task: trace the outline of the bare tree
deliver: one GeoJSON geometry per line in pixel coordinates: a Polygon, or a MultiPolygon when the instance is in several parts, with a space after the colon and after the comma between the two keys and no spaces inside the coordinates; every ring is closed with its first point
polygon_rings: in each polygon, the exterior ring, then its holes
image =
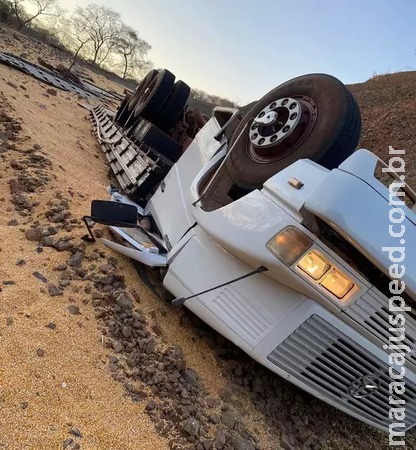
{"type": "Polygon", "coordinates": [[[84,31],[82,22],[81,24],[73,14],[70,18],[64,15],[59,17],[56,21],[50,22],[48,25],[48,31],[58,38],[61,43],[72,52],[72,56],[70,64],[64,75],[67,76],[79,58],[91,42],[91,37],[84,31]]]}
{"type": "Polygon", "coordinates": [[[110,8],[95,4],[91,4],[83,8],[78,6],[73,14],[73,20],[77,22],[83,30],[83,34],[87,35],[92,49],[91,59],[93,63],[100,65],[104,62],[112,50],[114,49],[115,41],[120,32],[122,25],[119,13],[110,8]]]}
{"type": "Polygon", "coordinates": [[[131,77],[135,77],[139,71],[149,68],[150,63],[147,57],[148,52],[151,50],[151,46],[144,40],[139,37],[136,31],[126,25],[122,24],[121,32],[113,42],[113,46],[121,58],[121,64],[122,78],[131,77]]]}
{"type": "Polygon", "coordinates": [[[57,0],[7,0],[7,1],[13,14],[17,20],[19,29],[29,25],[34,20],[42,16],[53,16],[58,14],[57,9],[59,5],[57,0]],[[27,9],[24,6],[24,4],[29,4],[33,6],[33,12],[29,13],[27,9]]]}

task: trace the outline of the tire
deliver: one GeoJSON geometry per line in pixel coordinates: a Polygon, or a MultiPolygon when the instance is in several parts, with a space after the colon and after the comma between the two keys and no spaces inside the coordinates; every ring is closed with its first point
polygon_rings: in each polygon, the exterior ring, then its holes
{"type": "MultiPolygon", "coordinates": [[[[355,151],[361,131],[361,115],[357,104],[351,93],[338,79],[326,74],[312,74],[295,78],[275,88],[258,101],[247,113],[236,129],[230,141],[229,149],[234,145],[226,162],[226,169],[233,182],[244,189],[259,189],[270,177],[299,159],[306,158],[316,162],[329,169],[335,168],[355,151]],[[272,103],[285,98],[293,99],[302,106],[299,122],[284,136],[278,140],[276,145],[271,142],[260,148],[260,141],[255,145],[252,140],[255,136],[254,119],[264,110],[272,107],[272,103]],[[250,128],[242,132],[246,126],[250,128]]],[[[258,127],[260,138],[263,129],[262,125],[258,127]]],[[[276,123],[271,125],[275,130],[276,123]]]]}
{"type": "Polygon", "coordinates": [[[138,99],[142,96],[146,89],[153,80],[158,75],[159,71],[155,69],[150,70],[146,75],[137,87],[129,100],[128,105],[128,111],[131,113],[134,109],[137,103],[138,99]]]}
{"type": "Polygon", "coordinates": [[[174,85],[175,77],[169,70],[164,69],[158,72],[157,76],[150,80],[145,89],[141,91],[141,94],[138,98],[133,111],[126,125],[129,126],[134,126],[138,118],[140,117],[152,122],[156,119],[158,113],[164,105],[170,94],[174,85]]]}
{"type": "Polygon", "coordinates": [[[180,80],[175,83],[175,84],[163,108],[154,120],[154,124],[159,127],[162,131],[167,132],[175,126],[181,113],[184,109],[189,98],[191,89],[187,84],[180,80]]]}
{"type": "Polygon", "coordinates": [[[128,109],[128,103],[132,95],[132,94],[128,93],[127,92],[125,97],[121,103],[117,111],[115,118],[115,122],[121,126],[123,126],[128,118],[130,114],[130,113],[128,109]]]}

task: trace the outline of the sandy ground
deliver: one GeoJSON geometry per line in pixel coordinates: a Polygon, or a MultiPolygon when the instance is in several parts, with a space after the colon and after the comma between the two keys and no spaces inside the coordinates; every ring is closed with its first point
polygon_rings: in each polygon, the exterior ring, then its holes
{"type": "MultiPolygon", "coordinates": [[[[72,316],[66,311],[70,296],[53,297],[41,292],[42,283],[31,275],[36,270],[53,282],[57,277],[52,268],[66,258],[62,253],[47,249],[41,254],[36,253],[34,243],[26,240],[23,232],[27,227],[15,213],[10,202],[8,179],[12,169],[2,164],[1,190],[4,194],[0,216],[0,265],[1,281],[13,281],[15,285],[3,286],[0,296],[0,352],[2,359],[0,370],[0,449],[59,449],[73,426],[81,430],[83,437],[79,439],[86,448],[95,449],[166,448],[165,444],[155,433],[152,424],[141,406],[124,397],[121,387],[108,376],[106,351],[103,347],[91,309],[82,304],[83,294],[71,293],[74,302],[82,307],[81,316],[72,316]],[[16,218],[22,226],[7,226],[8,220],[16,218]],[[23,268],[15,264],[19,257],[27,261],[23,268]],[[45,327],[50,321],[56,324],[55,331],[45,327]],[[43,358],[36,355],[39,348],[44,350],[43,358]]],[[[98,150],[90,132],[90,123],[85,119],[86,111],[77,106],[77,99],[60,90],[54,99],[45,97],[46,87],[37,81],[9,68],[0,66],[1,90],[15,107],[23,125],[22,135],[29,137],[24,146],[39,144],[52,161],[55,179],[44,192],[36,193],[36,198],[43,206],[59,192],[67,195],[71,187],[77,194],[72,203],[73,214],[79,217],[87,212],[89,199],[102,196],[106,181],[106,168],[101,158],[97,158],[98,150]],[[5,79],[25,88],[14,89],[6,84],[5,79]]]]}

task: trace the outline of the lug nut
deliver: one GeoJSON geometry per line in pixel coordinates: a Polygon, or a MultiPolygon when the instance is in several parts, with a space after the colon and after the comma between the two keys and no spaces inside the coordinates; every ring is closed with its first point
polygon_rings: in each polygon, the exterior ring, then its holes
{"type": "Polygon", "coordinates": [[[284,132],[282,133],[287,133],[290,129],[290,125],[289,127],[288,125],[284,127],[282,131],[284,132]]]}

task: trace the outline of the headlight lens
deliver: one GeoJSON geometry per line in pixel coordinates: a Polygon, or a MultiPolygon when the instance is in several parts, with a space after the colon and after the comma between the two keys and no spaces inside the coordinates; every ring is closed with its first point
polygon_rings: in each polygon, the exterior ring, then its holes
{"type": "Polygon", "coordinates": [[[353,281],[332,266],[331,262],[326,259],[321,253],[315,250],[311,250],[298,261],[297,266],[300,269],[308,275],[319,284],[339,299],[343,299],[352,289],[354,285],[353,281]]]}
{"type": "Polygon", "coordinates": [[[341,299],[352,289],[354,285],[352,281],[335,269],[334,269],[325,276],[326,277],[322,280],[321,285],[337,297],[341,299]]]}
{"type": "Polygon", "coordinates": [[[312,244],[314,242],[307,235],[295,227],[289,226],[277,234],[267,242],[266,247],[275,257],[288,266],[292,265],[312,244]]]}
{"type": "Polygon", "coordinates": [[[322,255],[315,251],[311,251],[304,256],[298,263],[298,267],[308,274],[315,280],[319,280],[330,268],[330,264],[326,261],[322,255]]]}

